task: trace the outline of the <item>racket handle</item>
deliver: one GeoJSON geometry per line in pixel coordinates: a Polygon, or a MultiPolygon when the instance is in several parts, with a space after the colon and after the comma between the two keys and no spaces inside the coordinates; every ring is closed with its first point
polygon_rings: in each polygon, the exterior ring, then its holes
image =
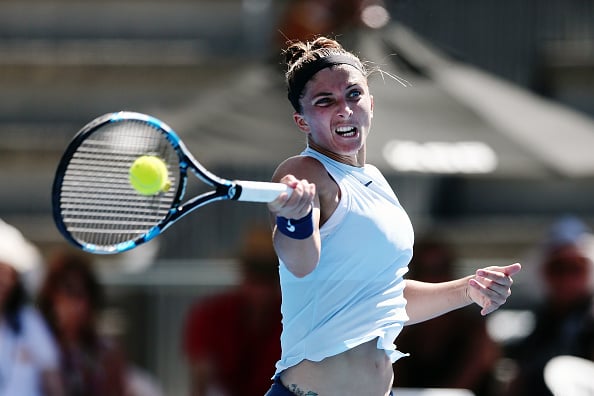
{"type": "Polygon", "coordinates": [[[268,203],[273,201],[284,192],[286,192],[290,195],[293,190],[287,185],[280,183],[249,181],[239,181],[235,181],[241,188],[241,192],[237,200],[241,201],[256,202],[264,202],[268,203]]]}

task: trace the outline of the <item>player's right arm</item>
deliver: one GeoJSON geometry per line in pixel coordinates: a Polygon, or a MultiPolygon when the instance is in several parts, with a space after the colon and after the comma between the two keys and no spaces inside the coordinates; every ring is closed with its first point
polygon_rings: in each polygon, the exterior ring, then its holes
{"type": "MultiPolygon", "coordinates": [[[[319,228],[320,224],[320,200],[316,185],[318,181],[322,181],[320,171],[324,169],[318,161],[308,157],[292,157],[281,164],[274,173],[272,181],[286,184],[293,189],[292,195],[283,194],[274,201],[268,204],[273,225],[273,236],[274,246],[277,254],[291,273],[297,277],[304,277],[315,269],[319,261],[321,248],[319,228]],[[282,227],[292,228],[294,221],[305,218],[309,215],[310,211],[313,231],[310,235],[302,239],[289,236],[292,232],[283,232],[282,227]],[[288,225],[277,221],[278,216],[290,220],[288,225]]],[[[304,224],[297,227],[306,227],[304,224]]]]}

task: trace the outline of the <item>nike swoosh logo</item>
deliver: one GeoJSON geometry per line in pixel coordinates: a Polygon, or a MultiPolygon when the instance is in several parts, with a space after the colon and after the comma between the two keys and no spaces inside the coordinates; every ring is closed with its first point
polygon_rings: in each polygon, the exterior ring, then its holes
{"type": "Polygon", "coordinates": [[[295,231],[295,226],[290,223],[290,220],[287,221],[286,230],[292,233],[295,231]]]}

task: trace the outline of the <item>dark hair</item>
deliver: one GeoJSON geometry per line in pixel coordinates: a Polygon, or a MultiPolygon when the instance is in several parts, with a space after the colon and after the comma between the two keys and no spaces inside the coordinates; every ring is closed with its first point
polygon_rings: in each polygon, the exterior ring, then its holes
{"type": "Polygon", "coordinates": [[[18,277],[4,305],[4,316],[9,327],[15,334],[19,334],[22,329],[22,324],[20,318],[20,313],[22,309],[28,302],[28,296],[20,277],[18,277]]]}
{"type": "Polygon", "coordinates": [[[585,251],[578,245],[573,243],[572,243],[562,244],[550,250],[544,259],[543,263],[543,267],[545,274],[555,277],[565,274],[569,274],[580,275],[586,278],[590,270],[591,262],[585,251]]]}
{"type": "Polygon", "coordinates": [[[287,69],[285,76],[285,80],[287,85],[289,99],[296,111],[301,112],[302,109],[299,100],[302,95],[305,84],[315,73],[325,67],[341,64],[348,64],[356,68],[361,71],[366,78],[369,72],[361,60],[354,54],[344,49],[340,43],[335,40],[322,36],[310,41],[299,41],[291,43],[283,52],[287,69]],[[336,57],[332,61],[320,64],[316,67],[315,63],[330,57],[336,57]]]}
{"type": "Polygon", "coordinates": [[[95,327],[95,317],[100,311],[103,305],[104,296],[102,287],[97,278],[92,267],[92,261],[87,255],[79,252],[68,249],[56,251],[48,261],[48,271],[39,294],[38,303],[40,310],[46,319],[52,332],[60,339],[54,305],[54,297],[58,291],[62,289],[69,277],[75,277],[76,280],[81,282],[84,294],[88,301],[92,318],[87,321],[83,336],[84,342],[89,346],[95,345],[98,340],[98,336],[95,327]]]}

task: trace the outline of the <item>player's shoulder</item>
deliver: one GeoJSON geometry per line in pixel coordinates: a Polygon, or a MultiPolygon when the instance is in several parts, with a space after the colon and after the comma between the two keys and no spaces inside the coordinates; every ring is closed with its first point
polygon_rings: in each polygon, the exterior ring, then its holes
{"type": "Polygon", "coordinates": [[[327,172],[323,164],[313,157],[302,155],[298,155],[289,158],[282,162],[276,169],[274,179],[279,181],[284,175],[291,174],[300,179],[306,179],[312,181],[327,176],[327,172]]]}

